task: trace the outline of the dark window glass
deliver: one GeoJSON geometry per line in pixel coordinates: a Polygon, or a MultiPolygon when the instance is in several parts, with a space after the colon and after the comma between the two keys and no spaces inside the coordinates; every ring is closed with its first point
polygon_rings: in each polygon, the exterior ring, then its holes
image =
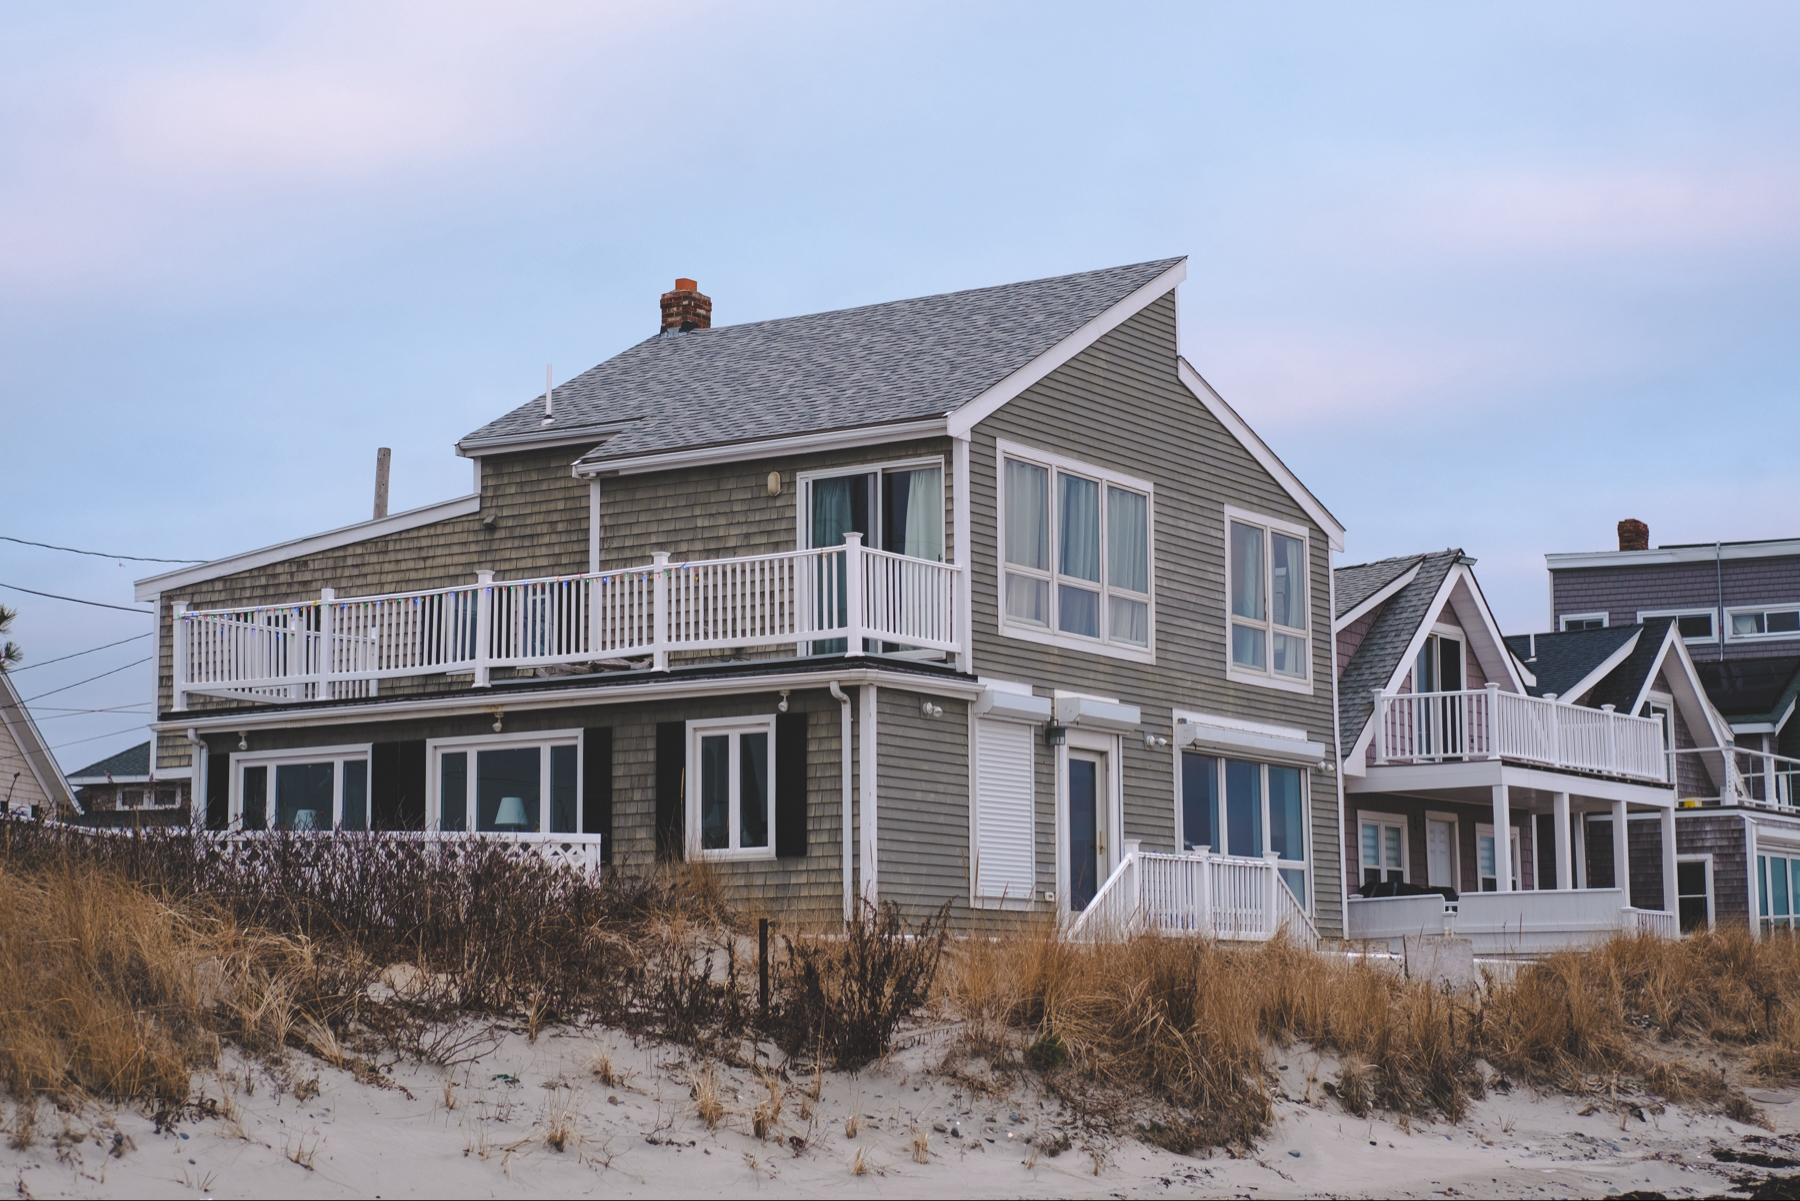
{"type": "Polygon", "coordinates": [[[366,760],[353,760],[344,762],[343,813],[340,825],[344,830],[366,830],[368,826],[368,766],[366,760]]]}
{"type": "Polygon", "coordinates": [[[703,737],[700,741],[700,815],[702,849],[724,849],[729,847],[730,737],[725,735],[703,737]]]}
{"type": "Polygon", "coordinates": [[[243,809],[242,828],[248,830],[258,830],[267,828],[267,802],[268,768],[264,766],[254,766],[243,769],[243,809]]]}
{"type": "Polygon", "coordinates": [[[467,787],[467,752],[456,752],[443,754],[440,760],[440,829],[447,831],[466,831],[467,787]]]}
{"type": "Polygon", "coordinates": [[[314,764],[282,764],[276,768],[277,822],[282,829],[299,830],[329,829],[333,823],[334,764],[327,762],[314,764]]]}
{"type": "Polygon", "coordinates": [[[1218,761],[1215,757],[1188,752],[1182,755],[1183,850],[1219,850],[1218,821],[1218,761]]]}
{"type": "Polygon", "coordinates": [[[1709,639],[1713,637],[1713,615],[1709,613],[1684,616],[1677,618],[1677,625],[1680,635],[1684,638],[1702,638],[1709,639]]]}
{"type": "Polygon", "coordinates": [[[482,751],[476,754],[476,802],[477,830],[483,832],[541,831],[540,809],[541,791],[541,756],[539,747],[482,751]]]}
{"type": "Polygon", "coordinates": [[[551,766],[551,831],[558,833],[578,833],[576,746],[557,746],[550,748],[551,766]]]}
{"type": "Polygon", "coordinates": [[[739,848],[761,848],[768,846],[768,795],[769,737],[766,732],[740,734],[739,799],[739,848]]]}
{"type": "Polygon", "coordinates": [[[1227,759],[1225,769],[1226,809],[1226,828],[1229,854],[1234,856],[1259,857],[1263,854],[1261,787],[1262,772],[1259,764],[1227,759]]]}
{"type": "Polygon", "coordinates": [[[1789,633],[1800,632],[1800,610],[1788,610],[1769,612],[1766,618],[1766,628],[1768,633],[1789,633]]]}
{"type": "Polygon", "coordinates": [[[1269,849],[1285,860],[1304,861],[1306,857],[1302,801],[1301,774],[1299,768],[1270,766],[1268,770],[1269,814],[1269,849]]]}

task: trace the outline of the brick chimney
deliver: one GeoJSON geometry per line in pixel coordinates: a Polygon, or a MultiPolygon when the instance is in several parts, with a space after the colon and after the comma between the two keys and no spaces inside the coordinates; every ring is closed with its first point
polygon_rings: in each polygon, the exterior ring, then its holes
{"type": "Polygon", "coordinates": [[[712,305],[710,298],[698,292],[697,280],[677,278],[674,290],[661,296],[661,327],[664,332],[675,331],[683,332],[710,328],[712,305]]]}
{"type": "Polygon", "coordinates": [[[1619,551],[1640,551],[1649,549],[1649,529],[1645,523],[1636,519],[1624,519],[1617,524],[1618,546],[1619,551]]]}

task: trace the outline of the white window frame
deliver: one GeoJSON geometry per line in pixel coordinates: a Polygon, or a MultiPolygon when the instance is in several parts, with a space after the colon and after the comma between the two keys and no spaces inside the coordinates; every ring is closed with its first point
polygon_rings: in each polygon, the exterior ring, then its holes
{"type": "Polygon", "coordinates": [[[1311,556],[1311,533],[1304,525],[1227,505],[1224,509],[1223,527],[1223,569],[1225,588],[1222,610],[1224,618],[1224,653],[1227,678],[1233,681],[1307,695],[1313,694],[1315,675],[1313,626],[1317,623],[1313,612],[1314,584],[1311,556]],[[1231,610],[1231,525],[1235,523],[1262,528],[1264,535],[1264,602],[1273,602],[1273,562],[1269,534],[1273,531],[1302,541],[1302,556],[1306,577],[1303,609],[1308,625],[1306,630],[1296,631],[1289,627],[1276,627],[1270,615],[1257,622],[1234,616],[1231,610]],[[1236,663],[1233,657],[1231,627],[1234,623],[1258,626],[1267,638],[1265,660],[1269,666],[1263,671],[1236,663]],[[1307,678],[1303,680],[1274,673],[1273,638],[1278,629],[1288,637],[1304,637],[1307,678]]]}
{"type": "MultiPolygon", "coordinates": [[[[1512,891],[1523,891],[1523,876],[1521,858],[1521,830],[1519,826],[1509,825],[1509,847],[1511,855],[1510,865],[1512,880],[1512,891]]],[[[1481,886],[1483,880],[1489,878],[1481,875],[1479,850],[1481,839],[1485,837],[1492,839],[1494,835],[1494,826],[1490,823],[1478,823],[1475,828],[1476,846],[1476,892],[1485,891],[1481,886]]]]}
{"type": "Polygon", "coordinates": [[[550,750],[552,746],[574,746],[576,750],[576,826],[583,826],[585,818],[582,740],[583,734],[581,729],[567,729],[431,739],[426,744],[427,770],[426,829],[441,832],[442,777],[441,760],[443,753],[465,752],[470,755],[466,772],[465,820],[471,835],[479,833],[486,837],[504,836],[511,832],[478,832],[476,812],[477,767],[474,755],[480,751],[540,745],[540,778],[543,794],[539,799],[539,834],[550,834],[552,799],[550,750]]]}
{"type": "MultiPolygon", "coordinates": [[[[1411,883],[1410,852],[1410,821],[1403,815],[1378,811],[1358,810],[1355,817],[1356,845],[1358,852],[1358,877],[1355,885],[1359,890],[1366,883],[1362,876],[1369,866],[1363,861],[1362,828],[1366,823],[1382,827],[1397,827],[1401,833],[1401,861],[1402,882],[1411,883]]],[[[1384,874],[1390,869],[1385,864],[1378,864],[1376,868],[1384,874]]]]}
{"type": "Polygon", "coordinates": [[[732,861],[753,860],[772,860],[776,858],[776,714],[691,720],[687,722],[686,783],[684,793],[686,857],[690,860],[732,861]],[[731,845],[726,848],[705,849],[701,847],[701,796],[700,742],[703,736],[722,735],[731,735],[727,828],[731,845]],[[745,733],[766,733],[768,756],[766,789],[767,805],[767,846],[746,848],[737,845],[740,836],[739,805],[739,742],[736,736],[745,733]]]}
{"type": "Polygon", "coordinates": [[[1759,837],[1754,848],[1755,867],[1751,887],[1756,900],[1753,912],[1753,920],[1759,935],[1765,935],[1777,928],[1793,929],[1800,921],[1795,912],[1792,863],[1800,857],[1800,849],[1777,843],[1766,843],[1759,837]],[[1766,878],[1767,862],[1770,858],[1780,859],[1788,878],[1788,913],[1781,915],[1765,913],[1763,908],[1772,901],[1766,878]]]}
{"type": "MultiPolygon", "coordinates": [[[[949,539],[949,479],[945,459],[942,455],[816,469],[796,473],[796,549],[812,549],[811,488],[816,481],[860,475],[881,475],[892,472],[937,468],[946,493],[940,511],[943,527],[939,533],[945,561],[955,561],[949,539]]],[[[870,524],[877,526],[877,531],[862,531],[864,547],[872,546],[881,523],[879,478],[871,506],[870,524]]]]}
{"type": "Polygon", "coordinates": [[[1785,603],[1730,607],[1725,610],[1724,634],[1726,641],[1734,643],[1776,641],[1788,641],[1800,639],[1800,631],[1790,631],[1737,634],[1732,629],[1735,617],[1740,614],[1752,614],[1765,615],[1772,612],[1786,612],[1800,610],[1800,604],[1785,603]]]}
{"type": "Polygon", "coordinates": [[[1199,853],[1187,851],[1184,828],[1185,812],[1183,792],[1185,773],[1182,757],[1188,753],[1214,758],[1220,775],[1215,782],[1219,801],[1218,832],[1220,851],[1206,853],[1229,857],[1229,828],[1223,771],[1226,760],[1250,763],[1260,768],[1260,818],[1265,853],[1272,848],[1269,773],[1274,768],[1297,770],[1301,783],[1302,847],[1309,859],[1297,860],[1284,858],[1276,861],[1280,870],[1301,872],[1306,882],[1306,896],[1298,898],[1304,910],[1312,913],[1312,898],[1315,887],[1315,867],[1310,857],[1314,852],[1312,818],[1311,771],[1308,766],[1291,761],[1281,762],[1255,758],[1253,752],[1230,753],[1216,749],[1189,746],[1176,748],[1174,758],[1174,844],[1181,854],[1199,853]]]}
{"type": "Polygon", "coordinates": [[[1569,613],[1558,615],[1558,632],[1569,632],[1569,622],[1574,621],[1586,622],[1599,620],[1601,628],[1610,628],[1610,617],[1608,612],[1587,612],[1585,613],[1569,613]]]}
{"type": "Polygon", "coordinates": [[[1706,876],[1707,927],[1711,930],[1716,924],[1716,915],[1715,877],[1712,853],[1697,853],[1695,854],[1680,854],[1676,856],[1677,870],[1676,897],[1673,905],[1668,907],[1675,913],[1679,925],[1680,903],[1681,895],[1679,885],[1679,866],[1684,863],[1699,862],[1705,864],[1706,876]]]}
{"type": "Polygon", "coordinates": [[[1681,636],[1686,644],[1716,644],[1719,640],[1719,617],[1717,608],[1696,608],[1694,609],[1638,611],[1636,620],[1641,624],[1651,619],[1670,618],[1678,620],[1682,618],[1705,616],[1713,628],[1713,634],[1696,637],[1681,636]]]}
{"type": "MultiPolygon", "coordinates": [[[[279,766],[331,762],[334,768],[333,805],[331,819],[326,829],[336,829],[343,819],[344,762],[359,760],[368,763],[372,757],[372,744],[350,744],[346,745],[252,752],[234,752],[231,756],[231,773],[228,806],[228,828],[241,830],[244,810],[244,770],[251,767],[269,768],[265,799],[268,810],[265,829],[275,829],[273,821],[277,806],[275,768],[279,766]]],[[[366,786],[372,786],[372,780],[365,774],[366,786]]],[[[371,811],[367,825],[373,825],[371,811]]],[[[372,811],[372,795],[369,802],[372,811]]]]}
{"type": "Polygon", "coordinates": [[[1043,450],[997,439],[995,464],[996,512],[996,601],[999,632],[1004,637],[1143,663],[1154,663],[1157,637],[1156,613],[1157,551],[1154,485],[1150,481],[1043,450]],[[1100,582],[1074,581],[1079,586],[1100,591],[1099,638],[1091,638],[1059,630],[1058,570],[1060,534],[1056,479],[1060,472],[1097,482],[1101,488],[1100,531],[1100,582]],[[1046,572],[1010,564],[1006,560],[1005,462],[1008,457],[1049,471],[1049,568],[1046,572]],[[1138,593],[1114,586],[1110,581],[1107,511],[1109,486],[1143,495],[1146,503],[1147,593],[1138,593]],[[1050,595],[1047,626],[1041,627],[1010,621],[1006,614],[1005,581],[1008,572],[1048,582],[1050,595]],[[1115,595],[1147,605],[1147,639],[1144,647],[1110,640],[1110,599],[1115,595]]]}

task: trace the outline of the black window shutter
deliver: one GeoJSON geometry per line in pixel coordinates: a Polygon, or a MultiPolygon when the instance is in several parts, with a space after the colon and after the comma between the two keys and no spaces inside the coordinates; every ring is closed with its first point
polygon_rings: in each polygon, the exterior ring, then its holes
{"type": "Polygon", "coordinates": [[[372,744],[370,774],[372,810],[371,828],[377,830],[420,830],[424,828],[426,808],[426,743],[422,740],[372,744]]]}
{"type": "Polygon", "coordinates": [[[682,722],[657,723],[656,732],[655,822],[656,857],[660,860],[677,860],[683,858],[683,793],[686,759],[686,724],[682,722]]]}
{"type": "Polygon", "coordinates": [[[804,857],[807,847],[807,715],[803,712],[777,714],[776,723],[775,837],[777,858],[804,857]]]}
{"type": "Polygon", "coordinates": [[[609,866],[613,863],[612,728],[586,728],[583,733],[583,832],[602,834],[601,855],[603,864],[609,866]]]}
{"type": "Polygon", "coordinates": [[[205,824],[208,830],[225,830],[229,823],[229,798],[230,754],[208,750],[206,757],[206,769],[205,787],[206,791],[205,824]]]}

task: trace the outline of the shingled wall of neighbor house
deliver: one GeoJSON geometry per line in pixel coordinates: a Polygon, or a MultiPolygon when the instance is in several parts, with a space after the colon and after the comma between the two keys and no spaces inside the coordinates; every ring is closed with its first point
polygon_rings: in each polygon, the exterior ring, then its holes
{"type": "MultiPolygon", "coordinates": [[[[1602,568],[1562,568],[1551,571],[1553,617],[1559,622],[1563,614],[1608,612],[1610,626],[1637,624],[1639,612],[1673,610],[1711,610],[1719,604],[1721,576],[1725,607],[1800,602],[1800,555],[1762,558],[1725,558],[1716,565],[1710,558],[1700,562],[1622,565],[1602,568]]],[[[1793,653],[1797,642],[1790,640],[1727,643],[1726,652],[1730,658],[1793,653]]],[[[1697,658],[1717,658],[1717,644],[1708,642],[1689,643],[1690,652],[1697,658]]]]}
{"type": "MultiPolygon", "coordinates": [[[[1406,870],[1409,883],[1425,884],[1429,879],[1426,837],[1427,814],[1445,814],[1456,818],[1458,850],[1458,881],[1455,886],[1461,891],[1477,891],[1480,885],[1476,826],[1493,823],[1492,805],[1473,805],[1384,794],[1362,793],[1346,797],[1346,823],[1350,831],[1344,841],[1347,875],[1352,892],[1360,885],[1361,875],[1359,822],[1363,813],[1399,816],[1406,820],[1406,870]]],[[[1510,819],[1520,836],[1519,877],[1523,888],[1538,888],[1537,873],[1536,825],[1530,814],[1515,808],[1510,819]]],[[[1552,888],[1553,881],[1542,886],[1552,888]]]]}
{"type": "MultiPolygon", "coordinates": [[[[1180,382],[1176,370],[1176,305],[1172,294],[1153,303],[974,428],[971,445],[974,648],[976,668],[983,676],[1033,681],[1141,706],[1144,728],[1172,736],[1175,707],[1298,728],[1333,749],[1328,539],[1286,491],[1180,382]],[[997,438],[1154,481],[1155,664],[1149,665],[1002,636],[999,631],[997,438]],[[1226,671],[1224,503],[1309,527],[1313,691],[1308,695],[1228,681],[1226,671]]],[[[1152,849],[1173,850],[1177,842],[1174,754],[1124,738],[1124,836],[1152,849]]],[[[1310,778],[1315,914],[1323,934],[1342,929],[1336,779],[1314,770],[1310,778]]],[[[1054,831],[1054,808],[1045,811],[1040,791],[1040,826],[1054,831]]],[[[1055,847],[1040,844],[1040,862],[1054,866],[1055,847]]]]}

